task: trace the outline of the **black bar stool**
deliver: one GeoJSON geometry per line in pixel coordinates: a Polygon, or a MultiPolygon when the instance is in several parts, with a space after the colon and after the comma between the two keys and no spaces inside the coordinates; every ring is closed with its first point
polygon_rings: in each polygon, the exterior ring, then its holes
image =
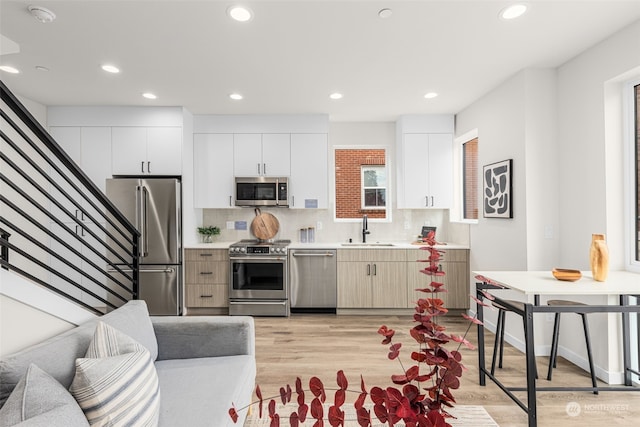
{"type": "MultiPolygon", "coordinates": [[[[582,318],[584,332],[588,359],[591,378],[594,389],[593,393],[598,394],[597,382],[595,374],[593,359],[592,355],[588,324],[586,316],[587,312],[580,312],[579,307],[586,306],[586,304],[574,301],[562,300],[549,300],[546,305],[553,306],[572,306],[576,307],[576,314],[579,314],[582,318]]],[[[549,382],[552,378],[552,371],[556,366],[558,346],[559,337],[560,319],[561,312],[555,313],[554,326],[551,350],[549,364],[547,379],[549,382]]]]}
{"type": "MultiPolygon", "coordinates": [[[[493,300],[492,305],[498,309],[498,313],[494,346],[491,368],[491,375],[494,375],[496,364],[496,359],[499,351],[498,367],[502,370],[504,346],[504,340],[505,322],[506,312],[513,310],[493,300]]],[[[524,303],[519,301],[511,300],[503,300],[518,309],[524,311],[524,303]]],[[[523,315],[523,322],[525,333],[526,335],[526,320],[523,315]]],[[[537,371],[537,365],[536,368],[536,379],[538,378],[537,371]]]]}

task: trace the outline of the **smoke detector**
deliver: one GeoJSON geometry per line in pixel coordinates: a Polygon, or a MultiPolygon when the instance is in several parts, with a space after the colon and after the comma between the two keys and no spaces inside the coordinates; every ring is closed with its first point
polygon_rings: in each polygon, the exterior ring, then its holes
{"type": "Polygon", "coordinates": [[[55,13],[48,9],[41,6],[29,5],[28,9],[32,16],[40,22],[43,23],[48,23],[53,21],[56,17],[55,13]]]}

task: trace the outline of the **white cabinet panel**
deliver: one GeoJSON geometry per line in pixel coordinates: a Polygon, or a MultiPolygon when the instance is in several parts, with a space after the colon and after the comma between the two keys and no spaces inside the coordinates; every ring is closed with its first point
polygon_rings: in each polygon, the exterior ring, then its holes
{"type": "Polygon", "coordinates": [[[290,134],[262,134],[262,175],[269,176],[289,176],[291,172],[290,134]]]}
{"type": "Polygon", "coordinates": [[[304,208],[308,206],[314,206],[325,210],[328,206],[328,143],[327,134],[291,134],[291,177],[289,182],[290,208],[304,208]]]}
{"type": "Polygon", "coordinates": [[[180,175],[182,171],[182,129],[178,127],[112,127],[112,170],[114,175],[180,175]]]}
{"type": "Polygon", "coordinates": [[[101,191],[105,191],[106,179],[111,177],[111,165],[108,160],[111,156],[111,128],[107,127],[83,127],[81,130],[81,149],[80,164],[82,169],[101,191]]]}
{"type": "Polygon", "coordinates": [[[147,128],[147,156],[148,168],[147,172],[152,175],[180,175],[182,172],[182,129],[177,127],[147,128]]]}
{"type": "Polygon", "coordinates": [[[195,134],[194,139],[194,208],[228,208],[233,206],[234,180],[233,162],[234,154],[234,139],[232,134],[195,134]]]}
{"type": "Polygon", "coordinates": [[[452,197],[453,164],[452,151],[453,138],[452,134],[402,134],[402,156],[399,165],[403,184],[399,189],[398,208],[418,209],[423,208],[438,208],[445,209],[451,207],[452,197]]]}
{"type": "Polygon", "coordinates": [[[235,176],[290,176],[290,134],[234,134],[234,172],[235,176]]]}
{"type": "Polygon", "coordinates": [[[114,127],[112,130],[112,170],[114,175],[139,175],[145,172],[145,167],[147,147],[147,129],[140,127],[114,127]]]}
{"type": "Polygon", "coordinates": [[[262,175],[262,134],[234,134],[234,154],[233,163],[235,176],[257,176],[262,175]]]}

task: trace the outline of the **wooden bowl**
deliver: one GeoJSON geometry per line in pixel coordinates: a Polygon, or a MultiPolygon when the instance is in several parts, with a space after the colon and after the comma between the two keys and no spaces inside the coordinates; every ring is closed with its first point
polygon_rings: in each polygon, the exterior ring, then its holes
{"type": "Polygon", "coordinates": [[[566,269],[554,268],[552,271],[553,276],[558,280],[565,281],[571,281],[571,282],[579,280],[582,276],[580,270],[566,269]]]}

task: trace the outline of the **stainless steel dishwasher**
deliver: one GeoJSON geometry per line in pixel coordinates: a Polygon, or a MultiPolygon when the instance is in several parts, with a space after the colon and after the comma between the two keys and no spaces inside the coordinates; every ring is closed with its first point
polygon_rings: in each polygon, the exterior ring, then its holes
{"type": "Polygon", "coordinates": [[[337,304],[337,266],[335,249],[289,249],[289,262],[290,272],[289,276],[291,312],[324,313],[335,313],[337,304]]]}

